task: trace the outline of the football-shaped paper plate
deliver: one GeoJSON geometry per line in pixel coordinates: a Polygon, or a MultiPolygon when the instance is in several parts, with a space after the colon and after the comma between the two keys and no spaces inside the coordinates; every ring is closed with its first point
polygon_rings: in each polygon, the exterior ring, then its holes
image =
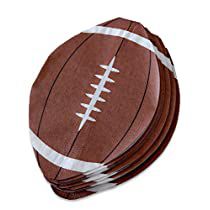
{"type": "Polygon", "coordinates": [[[31,142],[35,152],[37,161],[46,179],[50,182],[55,193],[62,197],[69,199],[77,199],[112,187],[122,183],[138,174],[152,163],[164,150],[171,138],[177,123],[179,108],[179,89],[173,63],[167,50],[160,39],[139,23],[121,18],[115,19],[91,28],[75,36],[57,48],[48,58],[41,70],[31,89],[29,113],[30,131],[31,142]]]}

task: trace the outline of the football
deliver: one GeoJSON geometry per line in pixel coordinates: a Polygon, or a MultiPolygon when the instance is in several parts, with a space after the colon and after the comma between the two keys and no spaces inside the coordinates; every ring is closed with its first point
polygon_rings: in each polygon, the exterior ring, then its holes
{"type": "Polygon", "coordinates": [[[55,193],[62,197],[69,199],[77,199],[115,186],[122,183],[136,175],[149,166],[163,151],[169,142],[176,126],[179,110],[179,89],[174,66],[168,51],[164,46],[160,38],[150,32],[141,23],[120,18],[115,19],[93,27],[75,36],[57,48],[48,58],[41,70],[31,89],[29,112],[30,134],[32,143],[38,164],[46,179],[52,186],[55,193]]]}

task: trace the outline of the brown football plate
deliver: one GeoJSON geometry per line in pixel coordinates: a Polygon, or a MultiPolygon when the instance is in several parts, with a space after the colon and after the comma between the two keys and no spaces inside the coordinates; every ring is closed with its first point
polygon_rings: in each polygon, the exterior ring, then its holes
{"type": "Polygon", "coordinates": [[[72,38],[59,47],[50,55],[33,85],[31,92],[29,116],[31,138],[38,163],[45,177],[53,186],[54,191],[61,196],[70,199],[82,197],[93,193],[100,189],[105,189],[110,186],[119,184],[139,173],[158,157],[170,140],[177,121],[179,106],[179,94],[178,85],[172,61],[168,52],[159,38],[151,33],[139,23],[121,18],[117,18],[94,27],[72,38]]]}

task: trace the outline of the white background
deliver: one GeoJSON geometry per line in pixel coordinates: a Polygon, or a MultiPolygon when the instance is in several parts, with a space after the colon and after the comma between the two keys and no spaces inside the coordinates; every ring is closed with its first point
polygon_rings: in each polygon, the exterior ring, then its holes
{"type": "Polygon", "coordinates": [[[0,1],[0,137],[1,144],[0,149],[0,209],[40,209],[61,210],[72,209],[76,210],[89,209],[93,210],[122,209],[137,209],[150,210],[159,209],[164,210],[191,209],[210,209],[210,134],[210,91],[210,83],[209,79],[210,73],[209,63],[210,31],[209,27],[210,11],[209,1],[177,0],[172,1],[166,0],[131,0],[125,1],[121,0],[71,1],[36,0],[32,1],[26,0],[13,1],[9,0],[0,1]],[[162,156],[146,171],[134,179],[114,189],[86,198],[75,201],[67,201],[56,196],[44,179],[36,163],[29,139],[28,130],[28,109],[30,88],[47,56],[59,45],[69,38],[83,30],[102,22],[115,18],[119,16],[140,22],[160,36],[169,50],[175,64],[181,91],[181,110],[177,129],[170,144],[162,156]]]}

